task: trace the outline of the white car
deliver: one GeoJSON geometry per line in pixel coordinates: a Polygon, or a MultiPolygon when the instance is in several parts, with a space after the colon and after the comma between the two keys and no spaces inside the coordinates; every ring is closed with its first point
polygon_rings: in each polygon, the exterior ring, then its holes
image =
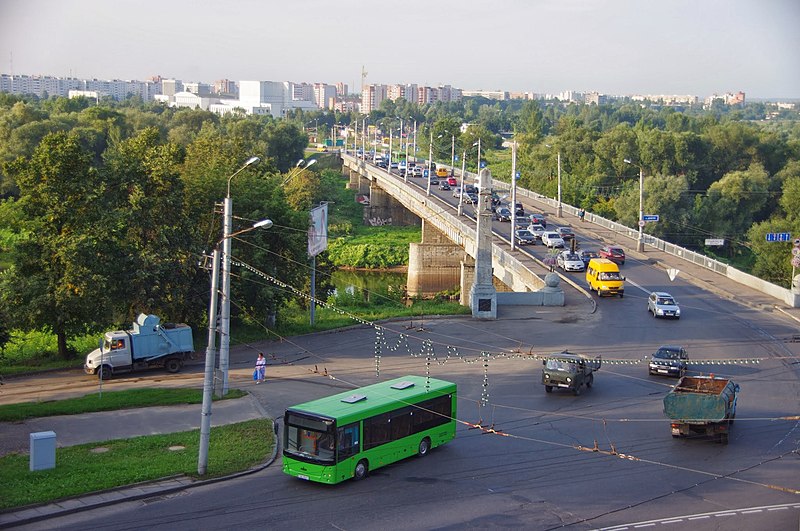
{"type": "Polygon", "coordinates": [[[557,258],[557,266],[566,271],[578,271],[576,272],[584,271],[585,267],[584,262],[578,254],[568,250],[560,253],[557,258]]]}
{"type": "Polygon", "coordinates": [[[535,235],[537,239],[541,239],[542,236],[546,230],[545,227],[540,224],[531,224],[527,226],[527,230],[534,234],[535,235]]]}
{"type": "Polygon", "coordinates": [[[549,248],[564,248],[565,242],[557,232],[545,231],[541,237],[542,243],[549,248]]]}

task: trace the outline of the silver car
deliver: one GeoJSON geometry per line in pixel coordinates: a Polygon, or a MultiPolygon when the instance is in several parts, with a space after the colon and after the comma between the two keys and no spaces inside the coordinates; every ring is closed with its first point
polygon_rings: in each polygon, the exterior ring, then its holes
{"type": "Polygon", "coordinates": [[[584,271],[585,267],[583,261],[578,254],[571,251],[563,251],[557,255],[557,266],[561,268],[565,271],[578,271],[576,272],[584,271]]]}
{"type": "Polygon", "coordinates": [[[653,292],[648,296],[647,311],[652,313],[654,317],[671,317],[676,319],[680,318],[681,312],[678,304],[672,296],[666,292],[653,292]]]}
{"type": "Polygon", "coordinates": [[[541,239],[543,244],[550,248],[563,248],[565,245],[565,243],[558,233],[546,231],[542,234],[541,239]]]}

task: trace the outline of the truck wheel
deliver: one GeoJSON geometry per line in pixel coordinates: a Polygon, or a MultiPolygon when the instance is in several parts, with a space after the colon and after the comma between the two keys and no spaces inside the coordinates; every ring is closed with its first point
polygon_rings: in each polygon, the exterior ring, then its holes
{"type": "Polygon", "coordinates": [[[586,382],[586,386],[587,388],[591,388],[593,384],[593,374],[589,374],[586,382]]]}
{"type": "Polygon", "coordinates": [[[179,372],[182,366],[181,360],[177,358],[170,358],[165,361],[165,369],[170,373],[175,373],[179,372]]]}
{"type": "Polygon", "coordinates": [[[547,393],[551,393],[553,389],[553,387],[549,385],[545,385],[545,390],[547,393]]]}
{"type": "Polygon", "coordinates": [[[113,376],[113,372],[110,366],[105,365],[107,366],[102,366],[98,371],[98,378],[104,380],[109,380],[113,376]]]}

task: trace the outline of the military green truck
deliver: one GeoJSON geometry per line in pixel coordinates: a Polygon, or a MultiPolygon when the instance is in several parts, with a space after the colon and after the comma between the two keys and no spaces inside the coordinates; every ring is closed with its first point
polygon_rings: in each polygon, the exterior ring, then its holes
{"type": "Polygon", "coordinates": [[[683,376],[676,385],[663,399],[663,407],[665,415],[670,421],[672,437],[682,437],[702,435],[716,438],[719,443],[727,444],[730,425],[734,423],[739,387],[732,380],[711,376],[683,376]]]}
{"type": "Polygon", "coordinates": [[[575,396],[580,394],[583,386],[590,388],[593,384],[593,372],[599,370],[602,361],[600,356],[592,358],[586,355],[572,353],[567,350],[547,356],[543,361],[542,380],[546,393],[550,393],[556,388],[571,390],[575,396]]]}

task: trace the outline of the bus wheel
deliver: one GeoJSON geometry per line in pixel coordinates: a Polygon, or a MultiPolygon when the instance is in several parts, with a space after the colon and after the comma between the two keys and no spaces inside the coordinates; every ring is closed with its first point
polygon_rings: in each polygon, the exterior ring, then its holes
{"type": "Polygon", "coordinates": [[[431,445],[429,438],[425,437],[420,442],[418,450],[418,456],[423,457],[427,455],[430,449],[431,445]]]}
{"type": "Polygon", "coordinates": [[[366,460],[362,460],[357,463],[355,468],[354,475],[354,479],[358,481],[364,479],[368,472],[368,465],[366,460]]]}

